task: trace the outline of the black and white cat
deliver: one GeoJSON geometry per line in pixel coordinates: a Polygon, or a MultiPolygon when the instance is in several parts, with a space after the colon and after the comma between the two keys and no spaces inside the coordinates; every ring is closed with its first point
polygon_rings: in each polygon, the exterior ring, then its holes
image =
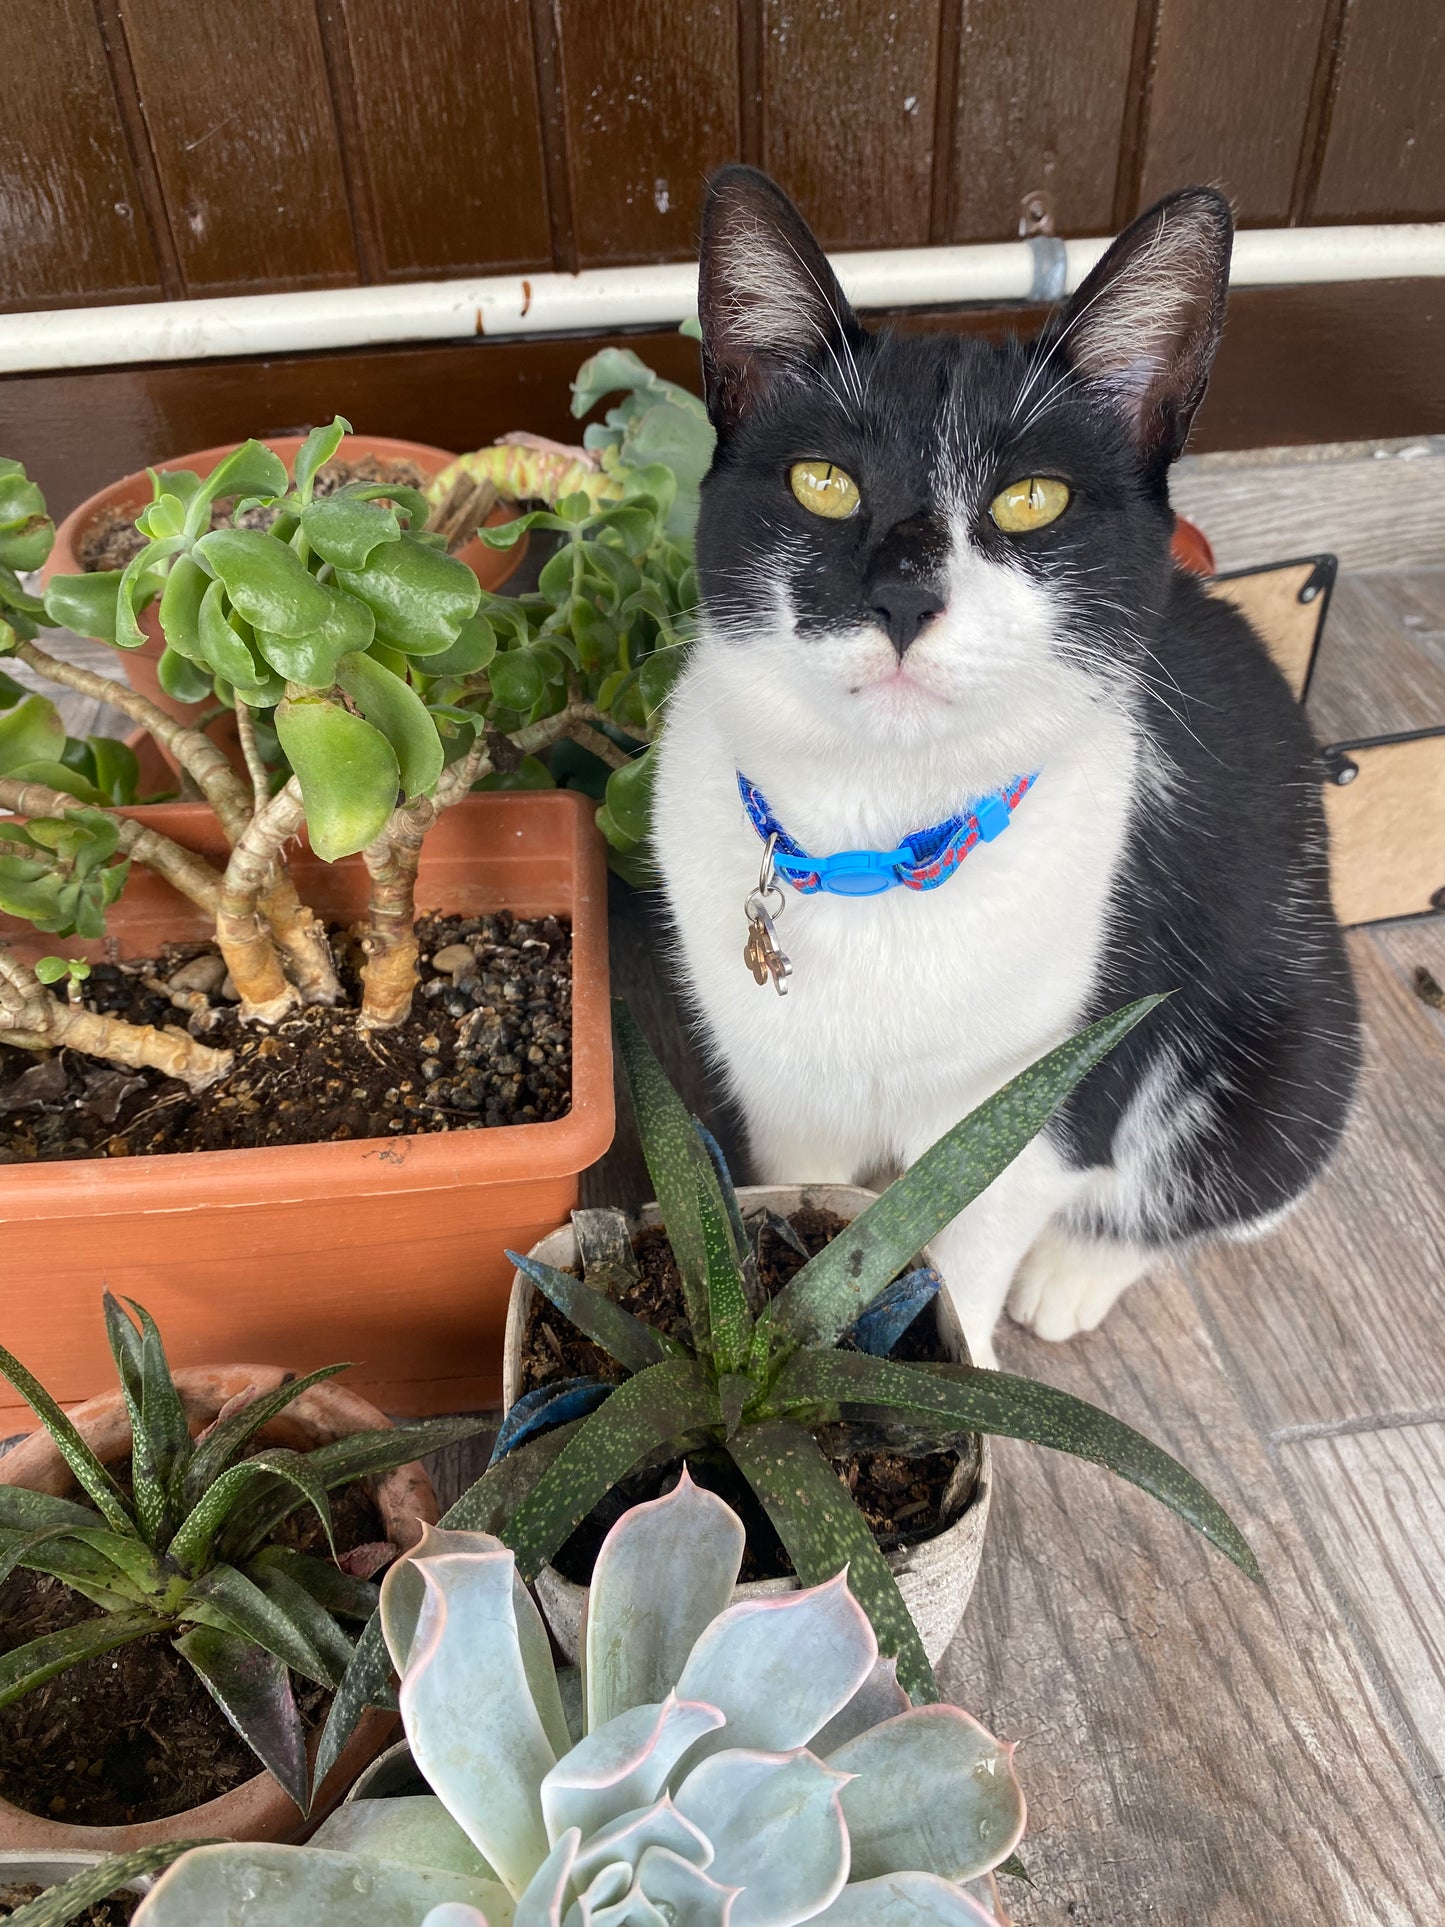
{"type": "Polygon", "coordinates": [[[699,290],[708,407],[719,436],[697,533],[703,628],[668,708],[655,793],[654,832],[687,992],[744,1117],[763,1181],[856,1181],[905,1166],[1003,1081],[1087,1021],[1147,991],[1174,993],[1082,1087],[1053,1125],[932,1246],[979,1362],[993,1363],[992,1332],[1002,1308],[1051,1340],[1093,1327],[1158,1254],[1206,1235],[1263,1231],[1316,1177],[1340,1134],[1358,1062],[1354,991],[1330,903],[1314,747],[1300,713],[1246,622],[1171,564],[1167,472],[1187,437],[1222,326],[1232,229],[1227,203],[1205,188],[1174,194],[1129,227],[1035,344],[865,332],[797,210],[765,175],[730,167],[710,185],[699,290]],[[772,828],[796,878],[837,852],[888,852],[900,865],[842,863],[845,890],[911,880],[866,896],[784,887],[778,936],[794,967],[785,998],[745,968],[743,906],[772,828]],[[949,870],[974,814],[985,832],[949,870]]]}

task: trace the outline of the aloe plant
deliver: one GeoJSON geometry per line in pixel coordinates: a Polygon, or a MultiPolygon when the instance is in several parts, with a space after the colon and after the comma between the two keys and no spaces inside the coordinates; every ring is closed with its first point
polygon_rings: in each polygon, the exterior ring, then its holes
{"type": "MultiPolygon", "coordinates": [[[[720,1151],[675,1093],[624,1003],[614,1003],[614,1027],[653,1185],[682,1279],[688,1332],[660,1332],[613,1300],[630,1254],[624,1218],[595,1240],[591,1275],[580,1278],[512,1252],[517,1268],[626,1373],[620,1382],[567,1380],[526,1395],[503,1425],[489,1470],[447,1511],[443,1527],[491,1532],[516,1553],[518,1574],[530,1582],[607,1493],[637,1467],[703,1447],[727,1454],[764,1505],[803,1585],[823,1584],[842,1569],[915,1704],[939,1696],[931,1666],[888,1563],[814,1434],[841,1419],[900,1424],[926,1449],[953,1446],[973,1432],[1015,1437],[1097,1462],[1163,1502],[1256,1580],[1260,1572],[1247,1542],[1218,1501],[1170,1454],[1100,1408],[1038,1381],[950,1362],[904,1363],[885,1355],[940,1283],[916,1258],[929,1239],[980,1194],[1040,1130],[1071,1089],[1162,999],[1148,996],[1093,1024],[1025,1070],[948,1132],[770,1300],[758,1293],[756,1261],[720,1151]]],[[[315,1768],[319,1783],[367,1705],[396,1705],[380,1624],[364,1630],[328,1717],[315,1768]]]]}
{"type": "Polygon", "coordinates": [[[138,1304],[127,1311],[107,1292],[103,1315],[132,1430],[132,1479],[127,1493],[50,1395],[14,1356],[0,1346],[0,1374],[32,1406],[90,1504],[0,1482],[0,1579],[17,1567],[54,1576],[102,1612],[0,1655],[0,1706],[6,1706],[75,1663],[164,1631],[244,1740],[299,1806],[307,1805],[307,1760],[291,1674],[331,1688],[342,1679],[355,1648],[341,1621],[366,1622],[378,1605],[378,1587],[331,1561],[270,1543],[279,1525],[303,1504],[315,1509],[334,1552],[328,1491],[393,1468],[477,1431],[476,1419],[437,1419],[360,1432],[306,1451],[253,1447],[256,1435],[307,1390],[348,1368],[329,1365],[267,1392],[238,1396],[194,1439],[155,1323],[138,1304]]]}
{"type": "Polygon", "coordinates": [[[681,1927],[989,1927],[997,1918],[992,1871],[1010,1855],[1024,1826],[1024,1803],[1007,1746],[954,1705],[911,1706],[845,1578],[767,1600],[730,1605],[745,1542],[738,1516],[685,1477],[669,1496],[627,1512],[608,1534],[598,1561],[582,1672],[554,1673],[547,1633],[511,1550],[490,1534],[434,1530],[382,1583],[381,1623],[401,1679],[400,1708],[412,1754],[430,1793],[353,1802],[324,1822],[306,1847],[227,1844],[191,1852],[162,1877],[135,1916],[135,1927],[354,1927],[547,1927],[675,1922],[681,1927]]]}
{"type": "MultiPolygon", "coordinates": [[[[132,862],[154,868],[210,917],[246,1020],[273,1026],[300,1004],[337,1005],[345,996],[327,938],[287,868],[286,847],[304,825],[314,851],[328,861],[361,852],[371,877],[359,1026],[390,1029],[408,1017],[416,984],[415,885],[422,843],[439,815],[478,787],[545,787],[564,779],[590,789],[620,867],[640,880],[651,782],[650,741],[692,630],[696,591],[690,535],[674,536],[679,479],[649,448],[687,455],[690,489],[706,416],[640,365],[611,373],[634,382],[623,425],[600,423],[607,461],[582,449],[557,460],[514,445],[491,451],[510,490],[545,494],[547,505],[482,534],[496,548],[511,548],[533,527],[564,538],[533,593],[483,596],[476,578],[429,525],[434,502],[402,484],[355,481],[318,494],[317,477],[350,426],[340,418],[308,435],[289,475],[279,455],[249,440],[206,475],[153,471],[152,498],[136,519],[145,543],[124,569],[53,578],[41,597],[20,580],[48,556],[55,536],[41,493],[16,463],[0,460],[0,648],[53,682],[114,703],[155,737],[213,808],[231,851],[223,869],[115,810],[135,799],[136,759],[124,745],[69,740],[53,704],[0,674],[0,807],[29,820],[0,839],[0,907],[51,934],[96,937],[132,862]],[[170,697],[233,709],[249,781],[201,731],[184,726],[138,693],[44,650],[36,635],[48,623],[133,650],[145,641],[139,617],[155,601],[165,645],[157,674],[170,697]],[[659,433],[658,411],[688,426],[692,443],[659,433]]],[[[225,1076],[233,1060],[198,1037],[110,1020],[99,1037],[72,1019],[19,959],[0,953],[0,1039],[30,1050],[66,1045],[161,1070],[201,1089],[225,1076]]]]}
{"type": "Polygon", "coordinates": [[[58,1884],[47,1888],[7,1916],[6,1927],[68,1927],[91,1909],[141,1879],[162,1872],[193,1849],[213,1843],[207,1840],[168,1841],[130,1852],[107,1855],[58,1884]]]}

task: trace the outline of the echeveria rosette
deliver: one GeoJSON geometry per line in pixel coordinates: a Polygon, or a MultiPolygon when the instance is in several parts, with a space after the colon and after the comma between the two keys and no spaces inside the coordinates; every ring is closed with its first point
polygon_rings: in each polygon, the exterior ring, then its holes
{"type": "Polygon", "coordinates": [[[401,1678],[400,1707],[412,1753],[433,1793],[406,1799],[357,1801],[323,1824],[308,1848],[240,1845],[202,1849],[173,1868],[142,1906],[134,1927],[291,1927],[652,1927],[989,1927],[996,1917],[971,1892],[1015,1847],[1025,1808],[1008,1747],[953,1705],[911,1707],[843,1575],[812,1589],[729,1605],[745,1545],[742,1523],[721,1500],[693,1485],[685,1472],[673,1493],[624,1514],[597,1557],[584,1640],[579,1737],[574,1739],[544,1625],[507,1549],[491,1535],[435,1530],[383,1582],[382,1625],[401,1678]]]}

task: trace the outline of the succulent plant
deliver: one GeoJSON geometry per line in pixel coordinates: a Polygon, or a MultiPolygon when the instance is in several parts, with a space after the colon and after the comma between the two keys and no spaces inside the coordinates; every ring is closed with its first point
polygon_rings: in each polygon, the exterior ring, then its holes
{"type": "Polygon", "coordinates": [[[306,1848],[224,1844],[191,1852],[162,1878],[136,1914],[134,1927],[356,1927],[682,1927],[989,1927],[992,1871],[1011,1853],[1024,1825],[1024,1803],[1007,1746],[954,1705],[910,1706],[843,1574],[805,1591],[730,1606],[745,1539],[738,1516],[684,1476],[671,1494],[627,1512],[606,1537],[598,1562],[580,1678],[555,1675],[546,1630],[509,1550],[491,1535],[435,1530],[382,1583],[382,1625],[401,1678],[400,1706],[412,1754],[430,1794],[353,1802],[325,1821],[306,1848]]]}
{"type": "Polygon", "coordinates": [[[314,1507],[331,1542],[330,1489],[389,1470],[478,1430],[476,1419],[438,1419],[353,1434],[309,1450],[252,1449],[256,1434],[311,1387],[348,1368],[324,1366],[263,1395],[237,1396],[202,1435],[194,1439],[155,1324],[143,1308],[132,1304],[135,1323],[108,1292],[103,1299],[107,1333],[131,1421],[131,1493],[126,1492],[51,1396],[13,1355],[0,1346],[0,1374],[31,1404],[91,1505],[0,1482],[0,1579],[17,1567],[54,1576],[103,1612],[0,1654],[0,1707],[83,1660],[164,1631],[261,1762],[302,1808],[307,1804],[307,1751],[290,1675],[334,1688],[352,1659],[353,1643],[339,1621],[367,1622],[378,1604],[378,1587],[327,1560],[269,1543],[281,1522],[302,1505],[314,1507]]]}

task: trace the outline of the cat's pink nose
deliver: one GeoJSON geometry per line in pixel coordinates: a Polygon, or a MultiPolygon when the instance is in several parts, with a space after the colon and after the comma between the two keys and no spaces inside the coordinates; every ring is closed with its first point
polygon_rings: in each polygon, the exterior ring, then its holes
{"type": "Polygon", "coordinates": [[[921,632],[946,606],[941,596],[925,584],[894,579],[874,586],[871,596],[871,611],[888,635],[900,661],[921,632]]]}

